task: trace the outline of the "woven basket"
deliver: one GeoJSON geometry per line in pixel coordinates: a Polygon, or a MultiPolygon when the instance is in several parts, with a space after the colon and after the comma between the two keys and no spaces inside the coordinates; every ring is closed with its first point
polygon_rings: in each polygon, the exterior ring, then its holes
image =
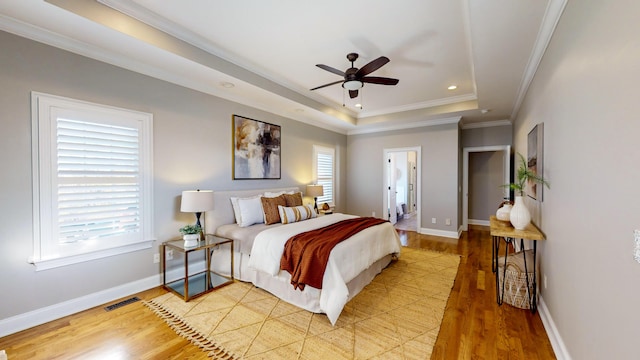
{"type": "Polygon", "coordinates": [[[499,276],[499,295],[502,296],[502,286],[503,276],[505,277],[503,302],[518,308],[525,309],[530,309],[529,298],[530,291],[533,291],[534,277],[533,269],[534,263],[532,250],[526,250],[525,252],[527,263],[527,267],[528,273],[525,273],[524,261],[522,252],[513,253],[508,256],[506,267],[506,274],[504,274],[504,257],[500,257],[498,270],[499,276]],[[529,291],[527,291],[527,275],[529,279],[529,291]]]}

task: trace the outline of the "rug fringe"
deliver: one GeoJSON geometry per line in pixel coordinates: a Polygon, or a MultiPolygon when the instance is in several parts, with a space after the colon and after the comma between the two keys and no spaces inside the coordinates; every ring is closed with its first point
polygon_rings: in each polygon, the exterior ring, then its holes
{"type": "Polygon", "coordinates": [[[178,316],[166,309],[161,305],[152,301],[143,301],[143,303],[168,324],[178,335],[183,337],[206,352],[208,356],[214,359],[227,360],[233,360],[238,358],[235,356],[206,336],[191,327],[178,316]]]}

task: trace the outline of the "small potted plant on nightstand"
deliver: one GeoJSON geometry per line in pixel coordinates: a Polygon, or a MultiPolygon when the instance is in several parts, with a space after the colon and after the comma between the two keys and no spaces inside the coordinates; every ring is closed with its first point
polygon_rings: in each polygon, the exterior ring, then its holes
{"type": "Polygon", "coordinates": [[[180,233],[183,234],[184,246],[187,247],[193,247],[197,245],[200,240],[201,227],[197,225],[186,225],[179,229],[180,233]]]}

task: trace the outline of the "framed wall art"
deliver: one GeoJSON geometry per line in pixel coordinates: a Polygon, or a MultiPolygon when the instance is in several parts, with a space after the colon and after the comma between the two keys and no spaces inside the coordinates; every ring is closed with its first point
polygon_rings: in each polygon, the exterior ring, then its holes
{"type": "MultiPolygon", "coordinates": [[[[527,143],[527,165],[528,169],[543,177],[543,142],[544,124],[539,122],[528,134],[527,143]]],[[[543,198],[543,191],[544,185],[529,180],[526,186],[526,194],[533,199],[541,202],[543,198]]]]}
{"type": "Polygon", "coordinates": [[[257,120],[233,114],[232,118],[233,134],[233,180],[252,179],[281,179],[281,126],[272,124],[257,120]]]}

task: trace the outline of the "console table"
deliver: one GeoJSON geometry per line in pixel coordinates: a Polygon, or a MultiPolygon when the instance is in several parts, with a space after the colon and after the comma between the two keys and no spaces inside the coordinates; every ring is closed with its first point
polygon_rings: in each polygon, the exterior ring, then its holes
{"type": "Polygon", "coordinates": [[[490,233],[492,237],[492,270],[495,274],[496,280],[496,289],[497,303],[501,306],[504,296],[504,286],[506,274],[507,260],[509,253],[509,244],[519,239],[524,261],[529,302],[529,307],[532,313],[535,313],[537,309],[537,284],[536,259],[537,241],[545,240],[545,236],[535,225],[531,223],[523,230],[517,230],[508,222],[498,220],[495,216],[490,216],[490,233]],[[526,257],[524,250],[524,240],[533,240],[533,283],[529,285],[529,280],[526,257]],[[500,241],[504,240],[506,244],[505,251],[502,282],[500,285],[498,269],[500,241]],[[501,285],[502,291],[499,290],[501,285]],[[532,288],[532,292],[528,290],[532,288]]]}

